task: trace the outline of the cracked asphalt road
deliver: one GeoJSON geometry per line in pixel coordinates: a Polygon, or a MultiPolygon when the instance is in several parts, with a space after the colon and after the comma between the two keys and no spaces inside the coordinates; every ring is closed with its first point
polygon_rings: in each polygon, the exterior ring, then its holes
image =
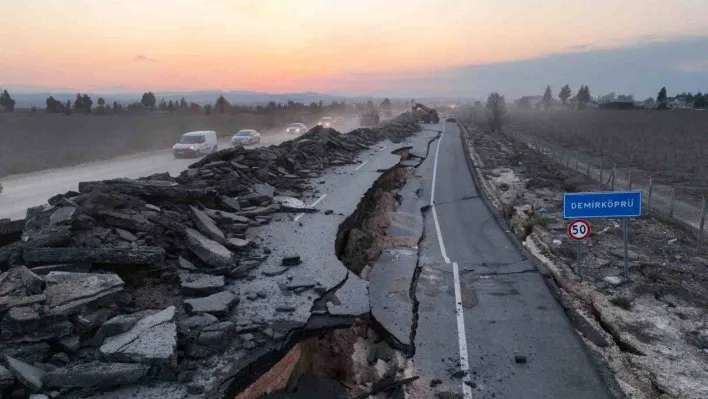
{"type": "MultiPolygon", "coordinates": [[[[424,181],[421,198],[429,202],[433,195],[434,209],[427,210],[419,262],[421,269],[416,288],[416,298],[419,303],[414,362],[422,377],[429,379],[441,378],[444,383],[441,388],[462,394],[464,398],[611,398],[581,340],[534,266],[512,242],[484,202],[467,166],[459,129],[454,123],[446,123],[442,137],[416,172],[424,181]],[[456,278],[453,266],[458,268],[459,292],[455,292],[456,278]],[[431,190],[435,168],[435,194],[431,190]],[[434,211],[438,222],[431,215],[434,211]]],[[[432,129],[443,130],[443,124],[427,126],[432,129]]]]}

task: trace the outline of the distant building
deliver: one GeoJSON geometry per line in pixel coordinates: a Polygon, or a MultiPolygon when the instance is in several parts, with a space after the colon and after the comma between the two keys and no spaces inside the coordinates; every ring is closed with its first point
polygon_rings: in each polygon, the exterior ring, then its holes
{"type": "Polygon", "coordinates": [[[633,101],[611,101],[613,102],[608,102],[600,104],[599,103],[599,108],[602,109],[612,109],[625,110],[636,109],[635,105],[633,101]]]}

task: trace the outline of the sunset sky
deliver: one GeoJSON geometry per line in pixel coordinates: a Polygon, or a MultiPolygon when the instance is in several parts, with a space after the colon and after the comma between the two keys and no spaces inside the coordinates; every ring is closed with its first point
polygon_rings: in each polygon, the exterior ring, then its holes
{"type": "MultiPolygon", "coordinates": [[[[556,54],[599,52],[610,49],[708,36],[708,0],[375,0],[342,1],[338,0],[265,0],[249,1],[227,0],[25,0],[1,2],[0,9],[0,87],[57,88],[95,92],[116,92],[214,90],[246,90],[276,92],[309,91],[348,94],[435,91],[435,78],[467,67],[527,60],[556,54]]],[[[676,73],[698,73],[701,80],[708,70],[708,47],[701,55],[676,61],[676,73]]]]}

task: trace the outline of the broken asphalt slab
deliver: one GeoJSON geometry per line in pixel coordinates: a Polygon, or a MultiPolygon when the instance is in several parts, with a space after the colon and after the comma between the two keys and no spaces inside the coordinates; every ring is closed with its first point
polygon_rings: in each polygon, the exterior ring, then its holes
{"type": "Polygon", "coordinates": [[[418,255],[416,251],[409,249],[385,249],[381,254],[370,275],[369,284],[369,291],[372,317],[381,328],[390,345],[407,353],[413,353],[411,339],[413,332],[414,310],[414,299],[410,296],[415,272],[418,262],[418,255]]]}
{"type": "Polygon", "coordinates": [[[47,286],[43,293],[47,299],[46,303],[48,315],[59,315],[66,316],[71,314],[77,312],[90,303],[106,296],[120,292],[123,288],[124,282],[115,274],[76,273],[56,271],[51,271],[45,278],[47,286]]]}
{"type": "Polygon", "coordinates": [[[198,257],[203,261],[215,268],[233,268],[236,266],[233,258],[233,254],[225,247],[219,243],[206,237],[196,230],[190,229],[185,230],[187,234],[186,241],[187,247],[198,257]]]}
{"type": "Polygon", "coordinates": [[[164,310],[139,320],[130,330],[114,336],[106,338],[100,350],[106,357],[113,360],[155,364],[168,363],[173,359],[177,344],[177,337],[176,326],[174,322],[175,306],[170,306],[164,310]]]}
{"type": "Polygon", "coordinates": [[[136,382],[148,373],[150,366],[146,364],[130,363],[107,363],[95,361],[87,363],[69,366],[65,368],[59,368],[45,374],[42,380],[48,387],[62,388],[85,387],[92,387],[105,388],[113,386],[129,384],[136,382]]]}

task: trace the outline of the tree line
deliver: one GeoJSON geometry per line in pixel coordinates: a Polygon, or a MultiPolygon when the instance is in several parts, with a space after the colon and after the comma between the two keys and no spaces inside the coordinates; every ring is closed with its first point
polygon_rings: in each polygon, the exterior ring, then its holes
{"type": "MultiPolygon", "coordinates": [[[[593,98],[587,85],[581,85],[575,96],[571,97],[572,91],[568,83],[559,90],[558,97],[564,106],[571,104],[575,105],[579,109],[586,108],[588,103],[594,100],[603,103],[618,101],[634,103],[634,96],[630,95],[610,93],[610,94],[593,98]]],[[[689,92],[680,93],[673,97],[668,97],[666,88],[662,86],[655,99],[651,97],[644,100],[645,105],[650,104],[658,109],[668,109],[670,102],[678,100],[695,108],[708,108],[708,93],[704,94],[699,92],[694,95],[689,92]]],[[[488,97],[485,106],[487,124],[492,132],[501,130],[508,114],[504,96],[496,92],[492,92],[488,97]]],[[[541,99],[535,107],[547,109],[551,107],[553,100],[553,91],[548,84],[541,99]]],[[[521,108],[530,109],[532,96],[525,96],[517,101],[517,107],[521,108]]],[[[482,105],[476,102],[475,106],[482,105]]]]}
{"type": "MultiPolygon", "coordinates": [[[[68,115],[74,112],[102,114],[110,112],[117,113],[125,109],[170,112],[181,112],[202,113],[206,115],[217,114],[253,113],[260,114],[265,114],[284,110],[309,112],[313,114],[319,114],[323,112],[344,112],[349,107],[357,111],[376,108],[371,100],[364,104],[354,103],[349,105],[344,101],[333,101],[329,104],[325,104],[321,101],[308,104],[300,102],[289,101],[285,103],[277,103],[272,101],[265,105],[241,105],[231,104],[223,95],[219,96],[213,104],[202,105],[195,102],[187,102],[184,97],[177,101],[161,99],[159,101],[153,92],[144,92],[141,97],[140,101],[135,101],[124,106],[115,100],[110,106],[102,96],[97,99],[97,106],[93,107],[93,100],[86,94],[77,93],[75,101],[68,100],[64,102],[56,100],[52,95],[46,99],[46,112],[51,113],[64,113],[68,115]]],[[[391,101],[387,97],[379,105],[382,110],[391,110],[391,101]]]]}
{"type": "MultiPolygon", "coordinates": [[[[586,85],[582,85],[575,96],[571,97],[572,93],[570,86],[566,84],[559,90],[558,97],[562,105],[576,107],[580,109],[586,108],[590,102],[596,102],[600,104],[616,102],[623,102],[636,103],[633,94],[617,94],[613,92],[595,97],[591,96],[589,87],[586,85]]],[[[686,92],[678,94],[673,97],[668,97],[666,88],[662,87],[659,91],[656,97],[649,97],[642,101],[643,105],[648,108],[668,109],[672,103],[678,100],[684,105],[696,108],[704,108],[708,107],[708,93],[704,94],[699,92],[694,95],[686,92]]],[[[532,105],[532,101],[539,97],[527,96],[521,97],[516,103],[517,107],[523,109],[529,109],[533,106],[537,108],[550,109],[554,100],[551,86],[547,85],[541,100],[532,105]]]]}

